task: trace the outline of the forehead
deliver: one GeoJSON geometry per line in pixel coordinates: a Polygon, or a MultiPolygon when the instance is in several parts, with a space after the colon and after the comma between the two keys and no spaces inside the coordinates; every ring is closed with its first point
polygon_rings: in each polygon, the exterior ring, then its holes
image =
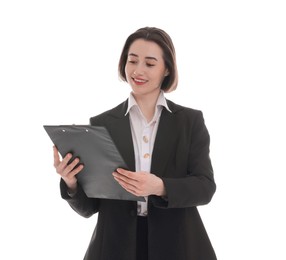
{"type": "Polygon", "coordinates": [[[152,41],[147,41],[143,39],[137,39],[131,44],[129,49],[128,54],[134,54],[140,57],[154,57],[158,59],[163,57],[163,51],[160,46],[156,43],[152,41]]]}

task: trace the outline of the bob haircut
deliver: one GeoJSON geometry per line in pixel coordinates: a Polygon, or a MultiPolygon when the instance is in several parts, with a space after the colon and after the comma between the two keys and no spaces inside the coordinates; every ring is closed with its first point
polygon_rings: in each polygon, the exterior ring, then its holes
{"type": "Polygon", "coordinates": [[[176,89],[178,82],[178,74],[177,69],[175,49],[172,41],[170,37],[166,32],[161,29],[154,27],[145,27],[139,29],[129,36],[126,41],[123,48],[119,61],[118,70],[120,79],[127,82],[125,71],[125,68],[128,56],[128,52],[131,45],[135,40],[142,39],[147,41],[154,42],[159,45],[163,52],[163,57],[165,65],[168,70],[169,74],[165,77],[161,85],[161,89],[165,92],[170,92],[176,89]]]}

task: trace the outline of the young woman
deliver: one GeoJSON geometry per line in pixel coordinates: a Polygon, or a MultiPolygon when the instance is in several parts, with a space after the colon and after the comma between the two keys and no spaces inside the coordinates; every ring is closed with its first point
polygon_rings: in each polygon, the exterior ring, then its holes
{"type": "Polygon", "coordinates": [[[98,213],[97,225],[93,234],[84,259],[91,260],[215,260],[216,256],[196,207],[209,203],[216,189],[211,162],[209,156],[209,147],[210,139],[201,111],[196,110],[178,105],[166,99],[163,93],[172,91],[176,88],[178,79],[175,52],[172,40],[166,32],[158,28],[146,27],[137,30],[128,37],[123,48],[119,63],[119,76],[131,86],[131,92],[129,98],[114,108],[90,119],[90,124],[96,126],[105,126],[108,130],[129,168],[125,169],[118,168],[113,174],[116,181],[127,191],[137,196],[142,196],[146,197],[146,202],[140,202],[117,200],[88,198],[77,181],[76,174],[80,172],[84,166],[77,167],[79,160],[75,159],[72,163],[68,164],[72,154],[66,155],[61,161],[57,148],[54,146],[54,165],[57,172],[61,177],[61,195],[77,213],[85,217],[98,213]]]}

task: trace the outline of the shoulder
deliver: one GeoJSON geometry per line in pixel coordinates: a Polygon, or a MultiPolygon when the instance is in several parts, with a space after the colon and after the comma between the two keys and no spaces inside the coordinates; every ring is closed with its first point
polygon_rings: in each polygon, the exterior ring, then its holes
{"type": "Polygon", "coordinates": [[[199,136],[204,138],[204,140],[209,140],[209,135],[208,130],[206,126],[203,114],[204,113],[200,110],[184,106],[179,105],[167,100],[169,108],[171,110],[176,123],[177,127],[179,127],[181,131],[188,133],[192,133],[192,135],[194,135],[199,136]]]}
{"type": "Polygon", "coordinates": [[[113,118],[119,118],[124,117],[127,109],[128,104],[128,100],[125,100],[125,101],[121,103],[115,107],[102,113],[101,113],[90,118],[90,124],[93,125],[97,125],[104,124],[106,120],[109,120],[113,118]]]}
{"type": "Polygon", "coordinates": [[[192,116],[190,117],[202,116],[202,111],[200,110],[189,107],[184,106],[177,104],[172,101],[167,99],[167,102],[168,106],[174,115],[181,116],[192,116]]]}
{"type": "Polygon", "coordinates": [[[206,127],[204,118],[203,113],[201,110],[196,109],[189,107],[180,105],[173,102],[167,99],[167,103],[169,107],[172,112],[172,116],[175,120],[177,125],[182,128],[187,129],[201,129],[206,127]]]}

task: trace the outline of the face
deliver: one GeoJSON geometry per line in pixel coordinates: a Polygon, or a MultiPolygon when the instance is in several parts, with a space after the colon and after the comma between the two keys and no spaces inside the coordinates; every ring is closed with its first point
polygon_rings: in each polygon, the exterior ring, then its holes
{"type": "Polygon", "coordinates": [[[168,70],[166,69],[163,57],[163,52],[160,46],[154,42],[148,41],[142,39],[138,39],[133,42],[129,48],[127,60],[125,68],[125,72],[127,80],[131,87],[133,92],[135,95],[158,94],[160,91],[161,84],[164,78],[164,77],[168,75],[168,70]]]}

